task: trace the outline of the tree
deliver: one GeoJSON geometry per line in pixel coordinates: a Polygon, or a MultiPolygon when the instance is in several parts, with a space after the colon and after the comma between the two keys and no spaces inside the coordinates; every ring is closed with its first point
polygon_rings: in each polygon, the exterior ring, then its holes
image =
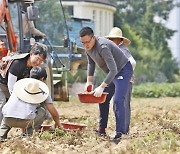
{"type": "Polygon", "coordinates": [[[60,45],[59,44],[63,45],[63,40],[66,27],[65,24],[63,13],[61,6],[57,0],[52,0],[50,1],[42,1],[36,2],[36,6],[38,6],[40,14],[40,18],[36,21],[36,27],[42,31],[47,35],[50,40],[52,44],[56,45],[60,45]]]}
{"type": "Polygon", "coordinates": [[[171,38],[175,31],[172,30],[165,27],[164,22],[168,20],[168,16],[170,12],[174,7],[175,5],[172,0],[164,1],[166,0],[140,0],[136,1],[132,0],[120,0],[122,1],[115,0],[111,1],[117,6],[117,10],[115,14],[114,21],[114,25],[121,28],[123,31],[123,35],[131,39],[132,44],[129,48],[133,55],[137,61],[137,66],[135,70],[135,74],[137,79],[137,83],[144,82],[161,81],[156,79],[160,76],[158,75],[164,76],[161,82],[164,81],[172,82],[175,81],[175,77],[179,72],[176,61],[172,57],[171,51],[168,46],[167,39],[171,38]],[[158,22],[154,19],[158,18],[159,20],[158,22]]]}

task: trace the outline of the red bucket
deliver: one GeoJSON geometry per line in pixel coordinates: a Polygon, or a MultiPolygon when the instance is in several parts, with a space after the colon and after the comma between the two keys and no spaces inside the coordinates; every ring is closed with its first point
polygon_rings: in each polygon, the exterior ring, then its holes
{"type": "Polygon", "coordinates": [[[41,125],[39,129],[39,131],[50,131],[54,130],[53,126],[51,125],[41,125]]]}
{"type": "Polygon", "coordinates": [[[87,126],[83,124],[79,124],[67,123],[61,122],[61,124],[64,130],[82,130],[86,128],[87,126]]]}
{"type": "Polygon", "coordinates": [[[78,96],[81,103],[104,103],[106,99],[108,93],[104,92],[103,93],[101,96],[102,97],[96,97],[92,94],[88,93],[78,93],[78,96]]]}

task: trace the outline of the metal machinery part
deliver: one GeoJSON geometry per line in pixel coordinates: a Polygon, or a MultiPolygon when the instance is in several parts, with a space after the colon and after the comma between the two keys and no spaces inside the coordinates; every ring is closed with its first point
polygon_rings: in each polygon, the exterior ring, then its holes
{"type": "Polygon", "coordinates": [[[69,38],[68,27],[66,21],[65,14],[62,5],[61,0],[34,0],[34,4],[32,0],[15,0],[1,0],[0,3],[0,52],[6,53],[1,56],[5,56],[9,52],[20,52],[22,53],[30,51],[31,43],[32,38],[36,39],[35,40],[45,44],[48,46],[48,56],[46,64],[44,64],[47,68],[48,79],[47,80],[47,84],[50,89],[52,98],[55,100],[69,101],[69,97],[67,79],[67,71],[72,71],[72,64],[77,62],[78,64],[84,58],[81,53],[74,52],[74,48],[73,43],[71,43],[69,38]],[[42,38],[37,36],[34,36],[30,30],[29,26],[28,33],[24,34],[23,24],[22,20],[22,11],[26,11],[28,7],[32,7],[30,10],[31,16],[33,16],[33,8],[38,8],[39,11],[35,10],[40,14],[34,14],[37,16],[33,20],[35,27],[39,30],[46,34],[46,38],[42,38]]]}

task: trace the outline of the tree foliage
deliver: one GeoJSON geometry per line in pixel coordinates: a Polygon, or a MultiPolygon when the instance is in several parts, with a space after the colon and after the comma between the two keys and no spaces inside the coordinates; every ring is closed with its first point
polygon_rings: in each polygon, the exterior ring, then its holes
{"type": "Polygon", "coordinates": [[[137,62],[137,65],[135,71],[136,79],[137,83],[144,82],[150,82],[154,81],[161,82],[165,81],[172,82],[176,80],[175,78],[179,71],[178,66],[176,62],[172,57],[170,49],[169,49],[167,40],[171,38],[175,31],[167,28],[164,23],[168,20],[169,15],[170,11],[174,8],[175,5],[172,0],[164,1],[166,0],[140,0],[136,1],[132,0],[120,0],[122,1],[115,0],[111,0],[115,5],[117,9],[115,14],[114,21],[114,25],[121,28],[123,31],[123,35],[129,38],[132,42],[129,48],[137,62]]]}
{"type": "Polygon", "coordinates": [[[62,9],[60,4],[58,0],[53,0],[49,1],[38,1],[34,4],[39,7],[40,17],[36,22],[36,27],[46,34],[52,43],[56,45],[63,45],[63,41],[66,25],[65,27],[65,23],[62,9]]]}

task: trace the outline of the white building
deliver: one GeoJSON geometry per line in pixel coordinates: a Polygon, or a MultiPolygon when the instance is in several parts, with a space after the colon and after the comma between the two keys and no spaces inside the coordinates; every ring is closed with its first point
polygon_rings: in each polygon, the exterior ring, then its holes
{"type": "MultiPolygon", "coordinates": [[[[168,20],[167,27],[169,28],[177,31],[171,39],[171,40],[168,41],[169,46],[171,50],[173,56],[177,61],[179,64],[180,67],[180,7],[175,7],[171,12],[169,18],[169,22],[168,20]]],[[[180,3],[180,0],[177,0],[175,1],[180,3]]]]}
{"type": "Polygon", "coordinates": [[[102,36],[104,36],[108,34],[112,28],[113,27],[114,13],[116,10],[115,6],[112,5],[109,1],[110,0],[62,0],[63,7],[64,6],[68,6],[68,9],[71,15],[75,17],[82,18],[88,18],[94,21],[94,31],[95,35],[102,36]]]}

